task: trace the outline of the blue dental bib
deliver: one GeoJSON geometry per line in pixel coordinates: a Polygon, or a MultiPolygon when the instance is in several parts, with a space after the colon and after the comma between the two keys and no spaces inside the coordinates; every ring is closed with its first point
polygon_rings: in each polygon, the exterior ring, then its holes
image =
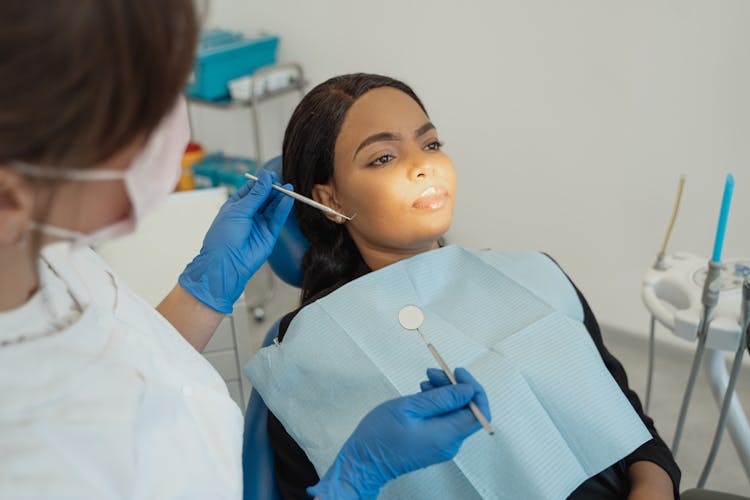
{"type": "Polygon", "coordinates": [[[246,367],[246,373],[263,400],[306,453],[321,477],[362,417],[385,400],[417,392],[426,369],[437,365],[417,332],[405,330],[398,322],[398,311],[407,304],[419,305],[426,317],[421,328],[451,367],[465,366],[483,385],[489,397],[495,434],[491,436],[481,430],[467,439],[454,460],[402,476],[382,488],[381,498],[439,498],[558,499],[567,497],[579,484],[624,457],[652,437],[608,371],[583,323],[583,310],[574,289],[560,269],[545,255],[529,252],[472,251],[456,246],[449,246],[407,259],[352,281],[301,310],[291,322],[282,343],[262,349],[246,367]]]}

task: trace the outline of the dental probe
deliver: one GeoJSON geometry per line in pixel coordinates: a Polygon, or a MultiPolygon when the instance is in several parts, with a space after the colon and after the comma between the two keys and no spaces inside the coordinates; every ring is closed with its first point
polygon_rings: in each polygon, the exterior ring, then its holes
{"type": "MultiPolygon", "coordinates": [[[[356,213],[351,216],[344,215],[334,210],[329,207],[297,193],[288,189],[282,187],[272,183],[272,188],[301,202],[329,214],[337,216],[349,221],[353,220],[356,215],[356,213]]],[[[249,173],[244,173],[245,177],[254,181],[258,181],[259,178],[249,173]]]]}
{"type": "MultiPolygon", "coordinates": [[[[425,334],[421,331],[420,327],[424,319],[424,315],[419,307],[414,305],[406,305],[399,313],[399,322],[406,330],[416,330],[420,335],[435,359],[439,364],[453,385],[459,384],[452,371],[434,346],[425,334]]],[[[473,401],[469,401],[469,407],[474,415],[484,428],[490,435],[494,435],[494,429],[473,401]]]]}

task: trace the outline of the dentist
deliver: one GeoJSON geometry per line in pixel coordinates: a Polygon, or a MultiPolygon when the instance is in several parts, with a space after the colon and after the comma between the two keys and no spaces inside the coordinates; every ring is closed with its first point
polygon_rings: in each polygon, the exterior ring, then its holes
{"type": "MultiPolygon", "coordinates": [[[[177,284],[155,311],[136,295],[88,246],[127,234],[174,189],[180,172],[180,159],[190,135],[186,105],[180,94],[192,66],[199,23],[192,0],[4,0],[0,5],[0,498],[240,498],[242,494],[242,415],[219,376],[200,353],[253,274],[268,257],[293,201],[271,189],[271,173],[242,188],[223,206],[206,235],[199,255],[186,267],[177,284]]],[[[372,497],[394,477],[453,457],[465,438],[481,427],[466,405],[473,399],[486,415],[490,414],[483,388],[460,369],[460,383],[385,402],[365,417],[343,447],[328,472],[308,493],[323,498],[372,497]]]]}

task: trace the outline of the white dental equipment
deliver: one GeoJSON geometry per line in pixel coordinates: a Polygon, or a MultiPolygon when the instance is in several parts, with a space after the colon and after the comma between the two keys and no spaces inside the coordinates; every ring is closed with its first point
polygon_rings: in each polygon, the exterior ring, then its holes
{"type": "MultiPolygon", "coordinates": [[[[422,332],[420,328],[424,320],[424,315],[421,309],[415,305],[407,305],[400,310],[398,316],[400,325],[407,330],[416,330],[420,335],[430,351],[445,373],[453,385],[459,384],[458,383],[453,373],[426,335],[422,332]]],[[[491,436],[495,433],[494,429],[473,401],[469,401],[469,406],[474,415],[484,428],[491,436]]]]}
{"type": "MultiPolygon", "coordinates": [[[[272,188],[301,202],[318,209],[326,213],[340,217],[348,221],[353,220],[356,215],[356,213],[351,216],[344,215],[334,210],[329,207],[304,196],[275,184],[272,184],[272,188]]],[[[244,173],[245,177],[254,181],[258,181],[258,177],[249,173],[244,173]]]]}
{"type": "MultiPolygon", "coordinates": [[[[733,392],[724,361],[724,351],[736,352],[743,341],[743,334],[750,334],[741,328],[743,319],[737,313],[741,309],[743,280],[750,275],[750,259],[733,259],[721,261],[721,252],[733,182],[730,176],[726,183],[712,260],[706,266],[706,258],[684,252],[665,254],[665,244],[654,265],[647,270],[642,284],[642,299],[652,318],[652,326],[657,321],[680,338],[692,341],[698,339],[698,345],[680,414],[672,452],[676,455],[692,391],[701,357],[705,349],[704,366],[714,400],[722,408],[717,437],[727,428],[746,474],[750,479],[750,425],[736,394],[726,397],[733,392]]],[[[702,479],[704,483],[712,464],[711,452],[702,479]]],[[[718,448],[719,441],[715,438],[714,447],[718,448]]]]}

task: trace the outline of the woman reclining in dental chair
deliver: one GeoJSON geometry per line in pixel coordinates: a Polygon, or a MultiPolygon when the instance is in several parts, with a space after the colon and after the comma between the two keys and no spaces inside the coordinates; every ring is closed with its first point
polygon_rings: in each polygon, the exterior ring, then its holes
{"type": "MultiPolygon", "coordinates": [[[[299,192],[354,218],[350,221],[296,204],[297,220],[310,245],[303,262],[302,306],[280,320],[278,344],[262,350],[251,364],[250,378],[270,409],[268,431],[274,450],[277,482],[284,498],[307,498],[305,488],[316,483],[340,440],[369,408],[390,396],[414,391],[425,368],[436,365],[417,333],[401,329],[396,318],[400,305],[417,304],[426,312],[423,330],[452,367],[464,364],[487,389],[496,434],[480,432],[465,442],[455,461],[405,476],[382,490],[383,497],[504,498],[678,498],[680,470],[628,382],[622,365],[606,350],[595,318],[583,296],[549,257],[536,253],[477,252],[453,246],[442,248],[441,239],[451,224],[456,172],[418,96],[404,83],[378,75],[358,74],[335,77],[313,89],[298,105],[287,128],[283,146],[283,178],[299,192]]],[[[429,385],[450,383],[440,372],[433,372],[429,385]]]]}

